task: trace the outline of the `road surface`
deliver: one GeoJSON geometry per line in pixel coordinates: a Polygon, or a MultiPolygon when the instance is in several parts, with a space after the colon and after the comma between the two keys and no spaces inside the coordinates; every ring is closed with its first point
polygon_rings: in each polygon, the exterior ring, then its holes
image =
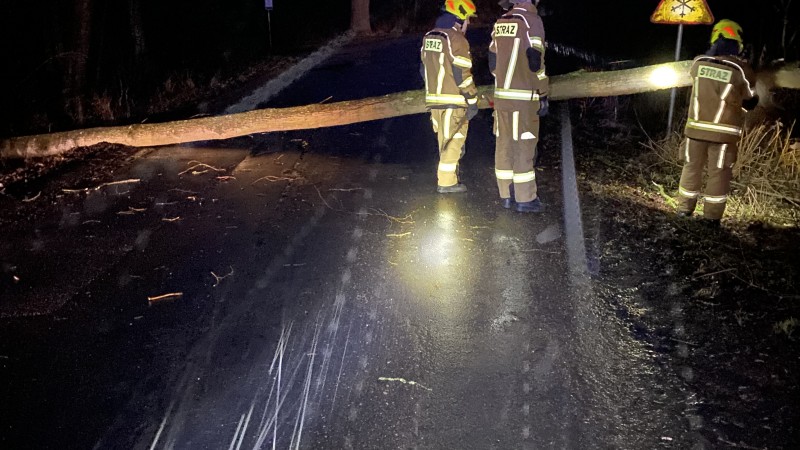
{"type": "MultiPolygon", "coordinates": [[[[322,130],[281,133],[141,151],[112,175],[120,183],[80,192],[64,191],[41,208],[35,227],[7,225],[2,246],[4,273],[20,279],[0,294],[0,373],[3,377],[0,443],[5,448],[104,448],[167,449],[313,448],[524,449],[557,448],[689,448],[703,444],[690,392],[667,371],[592,292],[603,287],[576,281],[568,268],[560,167],[560,123],[555,113],[543,122],[543,164],[537,174],[546,213],[528,216],[502,209],[497,202],[490,114],[484,111],[472,122],[461,174],[470,192],[446,197],[435,192],[436,147],[427,116],[420,115],[322,130]]],[[[416,37],[352,44],[269,104],[281,106],[344,100],[419,88],[416,37]]],[[[89,187],[78,173],[56,181],[58,188],[89,187]]]]}

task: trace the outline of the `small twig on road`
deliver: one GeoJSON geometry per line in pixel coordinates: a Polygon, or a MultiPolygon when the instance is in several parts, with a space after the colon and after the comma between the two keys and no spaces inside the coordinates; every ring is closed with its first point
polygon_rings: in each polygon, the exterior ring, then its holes
{"type": "Polygon", "coordinates": [[[130,207],[129,205],[128,210],[124,211],[117,212],[117,215],[133,215],[142,212],[146,211],[146,208],[138,208],[130,207]]]}
{"type": "Polygon", "coordinates": [[[738,269],[734,268],[730,268],[728,269],[720,270],[715,272],[696,276],[693,279],[695,280],[712,276],[724,273],[735,271],[738,269]]]}
{"type": "Polygon", "coordinates": [[[22,201],[23,202],[27,203],[32,202],[39,198],[41,196],[42,192],[40,191],[37,195],[31,198],[23,198],[22,201]]]}
{"type": "Polygon", "coordinates": [[[432,389],[428,388],[423,385],[419,383],[414,381],[410,381],[403,378],[380,377],[379,376],[378,380],[388,382],[397,382],[408,385],[417,386],[423,389],[428,391],[432,391],[432,389]]]}
{"type": "Polygon", "coordinates": [[[405,232],[407,233],[393,234],[388,234],[385,236],[390,237],[396,237],[396,238],[409,236],[413,233],[409,232],[405,232]]]}
{"type": "Polygon", "coordinates": [[[106,183],[104,183],[94,188],[95,191],[99,190],[105,187],[118,185],[129,184],[138,183],[142,181],[139,179],[126,179],[128,180],[123,180],[106,183]]]}
{"type": "Polygon", "coordinates": [[[528,249],[524,250],[520,250],[520,252],[526,253],[531,252],[537,252],[551,254],[561,254],[558,252],[554,251],[550,251],[538,249],[528,249]]]}
{"type": "Polygon", "coordinates": [[[199,194],[198,192],[194,191],[187,190],[174,188],[169,190],[172,191],[187,194],[199,194]]]}
{"type": "Polygon", "coordinates": [[[292,177],[282,177],[270,175],[259,178],[251,183],[252,186],[258,182],[263,180],[271,182],[284,181],[294,181],[298,178],[292,177]]]}
{"type": "Polygon", "coordinates": [[[162,218],[162,221],[171,223],[176,222],[181,220],[183,219],[179,216],[172,218],[162,218]]]}
{"type": "Polygon", "coordinates": [[[174,293],[170,293],[162,295],[151,297],[147,297],[149,304],[151,304],[165,300],[184,297],[182,292],[176,292],[174,293]]]}
{"type": "Polygon", "coordinates": [[[216,179],[220,181],[230,181],[238,179],[234,176],[217,176],[216,179]]]}
{"type": "Polygon", "coordinates": [[[384,217],[389,220],[397,223],[404,224],[414,224],[412,214],[409,214],[404,217],[399,217],[391,216],[384,211],[380,209],[375,208],[371,208],[372,211],[375,211],[375,213],[366,213],[366,215],[371,216],[379,216],[384,217]]]}
{"type": "Polygon", "coordinates": [[[333,97],[334,96],[330,96],[320,102],[319,103],[319,104],[323,104],[332,99],[333,97]]]}
{"type": "Polygon", "coordinates": [[[71,194],[86,193],[90,191],[97,191],[105,187],[112,186],[128,184],[132,184],[141,182],[141,179],[129,179],[125,180],[122,180],[111,182],[101,184],[93,188],[73,189],[62,189],[62,192],[71,194]]]}
{"type": "Polygon", "coordinates": [[[87,220],[82,223],[84,225],[90,224],[101,223],[101,221],[99,220],[87,220]]]}
{"type": "Polygon", "coordinates": [[[211,274],[215,279],[215,283],[212,287],[217,287],[220,283],[223,280],[229,277],[234,275],[234,270],[232,266],[230,266],[230,271],[228,274],[221,276],[212,271],[211,274]]]}
{"type": "Polygon", "coordinates": [[[190,165],[192,166],[187,169],[179,173],[178,176],[182,175],[186,173],[191,172],[195,175],[197,175],[208,172],[208,170],[201,172],[195,170],[199,168],[204,168],[218,172],[224,172],[227,170],[219,168],[197,161],[191,161],[186,164],[190,165]]]}
{"type": "Polygon", "coordinates": [[[365,189],[363,188],[334,188],[332,189],[328,189],[329,192],[349,192],[362,191],[365,189]]]}

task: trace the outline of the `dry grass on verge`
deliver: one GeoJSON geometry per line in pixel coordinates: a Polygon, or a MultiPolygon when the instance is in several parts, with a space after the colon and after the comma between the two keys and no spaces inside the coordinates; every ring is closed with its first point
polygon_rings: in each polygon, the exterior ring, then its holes
{"type": "MultiPolygon", "coordinates": [[[[792,138],[793,126],[786,127],[779,121],[760,124],[747,129],[740,142],[738,160],[734,168],[734,180],[726,214],[738,221],[767,223],[778,226],[800,226],[800,141],[792,138]]],[[[664,140],[656,142],[652,140],[643,145],[651,151],[649,156],[661,170],[663,177],[660,181],[676,196],[682,164],[678,156],[682,137],[674,134],[664,140]]]]}

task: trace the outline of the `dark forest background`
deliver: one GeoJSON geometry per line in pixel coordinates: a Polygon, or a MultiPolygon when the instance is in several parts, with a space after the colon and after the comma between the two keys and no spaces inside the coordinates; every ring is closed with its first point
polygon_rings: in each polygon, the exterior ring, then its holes
{"type": "MultiPolygon", "coordinates": [[[[271,16],[273,42],[269,45],[268,22],[263,0],[120,0],[112,2],[97,0],[39,0],[35,2],[15,2],[3,0],[0,21],[0,57],[6,70],[0,71],[0,136],[28,134],[78,127],[155,120],[163,114],[187,111],[203,97],[219,95],[292,57],[305,55],[351,26],[351,0],[304,1],[276,0],[271,16]]],[[[543,0],[542,7],[550,40],[610,58],[635,59],[643,63],[670,60],[674,51],[676,27],[650,24],[648,20],[659,0],[606,2],[579,0],[543,0]]],[[[708,1],[717,18],[734,18],[744,26],[751,56],[763,64],[779,58],[797,59],[798,6],[791,0],[715,0],[708,1]]],[[[440,8],[441,0],[371,0],[370,11],[372,30],[378,34],[394,34],[420,31],[430,26],[440,8]]],[[[687,58],[705,50],[710,27],[687,27],[683,55],[687,58]]],[[[494,0],[477,0],[480,16],[477,25],[490,23],[501,13],[494,0]]]]}

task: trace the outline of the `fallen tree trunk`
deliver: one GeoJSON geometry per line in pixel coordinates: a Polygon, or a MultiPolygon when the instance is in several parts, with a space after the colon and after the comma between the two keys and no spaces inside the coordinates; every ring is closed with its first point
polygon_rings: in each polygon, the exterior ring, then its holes
{"type": "MultiPolygon", "coordinates": [[[[105,127],[12,138],[0,141],[0,158],[25,158],[57,155],[78,147],[89,146],[104,142],[140,147],[149,147],[199,141],[218,140],[260,133],[330,127],[421,113],[425,112],[423,91],[409,91],[365,99],[278,109],[263,109],[242,113],[154,124],[141,124],[119,127],[105,127]]],[[[691,79],[688,73],[690,60],[632,69],[607,72],[576,72],[551,78],[550,100],[625,95],[691,85],[691,79]]],[[[763,74],[770,86],[796,89],[800,89],[800,68],[789,68],[763,74]]],[[[479,90],[485,96],[480,103],[481,108],[488,108],[493,87],[483,85],[479,90]]]]}

